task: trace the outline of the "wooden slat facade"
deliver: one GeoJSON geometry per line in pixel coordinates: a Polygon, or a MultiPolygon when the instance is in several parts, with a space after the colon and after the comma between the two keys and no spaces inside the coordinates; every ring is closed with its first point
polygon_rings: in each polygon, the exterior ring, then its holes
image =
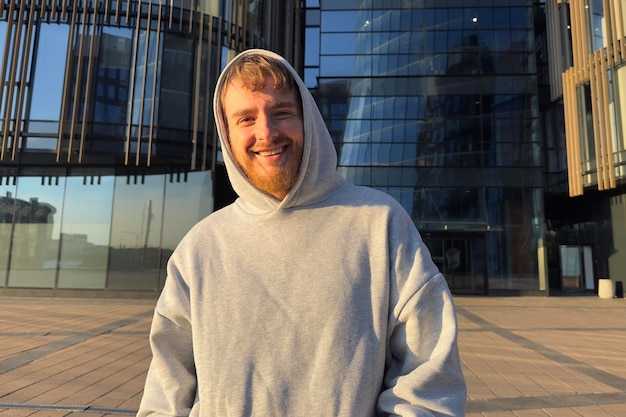
{"type": "Polygon", "coordinates": [[[559,87],[551,90],[553,100],[558,97],[561,87],[564,106],[567,148],[569,196],[583,195],[585,186],[596,186],[600,190],[614,189],[617,185],[615,160],[618,160],[614,143],[623,143],[622,132],[622,124],[626,122],[619,117],[621,105],[626,106],[614,98],[619,95],[616,87],[617,69],[626,65],[626,24],[625,7],[621,0],[603,0],[603,19],[604,47],[594,51],[592,19],[588,0],[551,0],[546,6],[546,13],[548,21],[548,36],[551,48],[550,61],[554,60],[550,75],[554,85],[558,72],[562,74],[559,87]],[[553,48],[562,48],[567,41],[562,34],[565,23],[561,20],[560,7],[569,7],[571,42],[573,65],[565,69],[561,51],[553,48]],[[588,86],[591,96],[591,109],[585,109],[585,86],[588,86]],[[590,130],[586,125],[586,115],[591,112],[593,125],[590,130]],[[594,149],[595,156],[592,160],[585,150],[589,147],[594,149]],[[593,137],[588,137],[587,131],[593,132],[593,137]]]}

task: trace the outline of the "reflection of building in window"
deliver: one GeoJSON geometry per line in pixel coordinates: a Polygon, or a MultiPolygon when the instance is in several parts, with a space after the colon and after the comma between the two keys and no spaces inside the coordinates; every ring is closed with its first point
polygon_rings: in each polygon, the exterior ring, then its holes
{"type": "Polygon", "coordinates": [[[15,204],[15,200],[12,198],[12,194],[7,191],[6,196],[0,198],[0,223],[12,223],[13,213],[15,204]]]}
{"type": "MultiPolygon", "coordinates": [[[[433,119],[432,129],[426,129],[420,136],[419,146],[421,154],[430,156],[433,165],[460,166],[481,166],[494,161],[488,161],[486,157],[491,141],[491,123],[486,123],[492,111],[493,96],[480,89],[468,87],[452,95],[448,77],[439,77],[436,82],[439,91],[448,91],[447,94],[426,97],[426,114],[433,119]]],[[[477,35],[471,35],[461,39],[461,44],[450,45],[448,62],[444,74],[457,76],[494,74],[493,55],[487,45],[480,43],[477,35]]]]}
{"type": "MultiPolygon", "coordinates": [[[[116,130],[111,128],[112,124],[120,125],[126,122],[126,111],[128,107],[128,93],[130,73],[131,41],[129,37],[103,33],[100,37],[100,53],[94,100],[93,125],[94,133],[109,135],[115,134],[116,130]]],[[[123,139],[123,132],[116,135],[119,139],[123,139]]]]}
{"type": "Polygon", "coordinates": [[[31,263],[34,259],[48,259],[53,235],[55,207],[47,203],[40,203],[37,197],[33,197],[28,201],[17,199],[13,199],[8,192],[7,196],[1,199],[0,210],[0,218],[5,219],[10,219],[13,214],[16,229],[20,231],[14,234],[13,247],[13,260],[14,266],[20,267],[24,267],[31,263]]]}
{"type": "Polygon", "coordinates": [[[453,271],[457,269],[460,265],[460,250],[454,247],[451,247],[446,250],[445,254],[446,262],[446,270],[453,271]]]}
{"type": "Polygon", "coordinates": [[[38,198],[32,197],[29,202],[18,199],[12,199],[9,192],[7,197],[2,198],[2,203],[0,206],[0,218],[6,218],[6,216],[15,212],[15,223],[27,223],[54,224],[54,215],[56,212],[56,208],[49,204],[39,202],[38,198]]]}

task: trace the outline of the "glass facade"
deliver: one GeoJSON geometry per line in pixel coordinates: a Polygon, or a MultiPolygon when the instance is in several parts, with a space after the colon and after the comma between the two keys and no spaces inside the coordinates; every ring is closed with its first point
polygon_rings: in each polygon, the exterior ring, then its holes
{"type": "Polygon", "coordinates": [[[272,49],[292,60],[296,50],[293,34],[300,29],[293,24],[281,29],[271,25],[268,17],[295,20],[294,4],[285,0],[210,0],[198,3],[129,0],[93,2],[61,0],[53,2],[44,1],[0,3],[0,77],[2,81],[0,108],[0,294],[140,294],[155,295],[163,286],[167,259],[184,234],[198,221],[233,198],[218,157],[212,107],[213,86],[222,67],[237,52],[254,46],[272,49]]]}
{"type": "Polygon", "coordinates": [[[371,0],[344,2],[308,0],[306,4],[304,75],[307,86],[313,90],[337,147],[341,172],[349,181],[383,190],[399,200],[411,215],[436,259],[454,280],[450,285],[456,293],[495,293],[499,291],[544,291],[545,283],[539,278],[543,267],[538,260],[544,230],[542,137],[540,127],[533,1],[528,0],[451,2],[447,1],[387,2],[371,0]]]}
{"type": "Polygon", "coordinates": [[[94,175],[87,170],[81,175],[32,176],[6,177],[0,186],[2,198],[2,239],[0,243],[0,286],[8,288],[130,290],[157,290],[163,279],[165,262],[180,239],[198,220],[211,213],[213,206],[213,187],[211,171],[200,171],[187,174],[182,178],[166,174],[139,176],[115,176],[112,171],[107,175],[104,171],[94,175]]]}

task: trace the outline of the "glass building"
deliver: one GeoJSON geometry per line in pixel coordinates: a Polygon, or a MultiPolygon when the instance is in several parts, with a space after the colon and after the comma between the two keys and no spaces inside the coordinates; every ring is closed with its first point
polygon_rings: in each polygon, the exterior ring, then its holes
{"type": "Polygon", "coordinates": [[[305,0],[304,80],[314,92],[336,144],[341,173],[352,182],[381,189],[398,199],[410,213],[454,294],[545,294],[548,290],[548,266],[545,242],[543,136],[540,124],[540,92],[536,43],[535,2],[530,0],[387,0],[305,0]]]}
{"type": "Polygon", "coordinates": [[[32,2],[0,2],[0,37],[2,92],[0,107],[0,295],[50,295],[155,296],[163,285],[166,260],[182,236],[198,220],[234,199],[220,159],[211,110],[213,86],[222,66],[239,51],[252,47],[272,48],[292,62],[314,94],[337,146],[341,173],[352,182],[381,189],[396,198],[411,215],[455,294],[548,294],[555,290],[595,290],[598,278],[612,278],[618,289],[626,270],[626,155],[624,65],[626,61],[626,9],[620,0],[207,0],[203,2],[108,0],[100,2],[36,0],[32,2]]]}
{"type": "Polygon", "coordinates": [[[233,198],[218,156],[212,110],[213,87],[222,66],[237,52],[250,47],[272,48],[294,62],[300,61],[299,3],[282,0],[249,0],[161,1],[107,0],[96,2],[61,0],[38,0],[27,2],[0,2],[0,44],[2,91],[0,106],[0,295],[48,295],[153,296],[163,286],[165,261],[182,236],[194,223],[233,198]]]}
{"type": "Polygon", "coordinates": [[[549,269],[561,272],[550,274],[551,285],[574,289],[597,289],[597,279],[612,279],[616,295],[623,297],[623,283],[626,279],[626,158],[626,7],[622,0],[547,0],[545,6],[548,48],[550,99],[544,111],[547,130],[556,133],[550,137],[546,161],[548,178],[545,196],[548,232],[555,255],[549,269]]]}

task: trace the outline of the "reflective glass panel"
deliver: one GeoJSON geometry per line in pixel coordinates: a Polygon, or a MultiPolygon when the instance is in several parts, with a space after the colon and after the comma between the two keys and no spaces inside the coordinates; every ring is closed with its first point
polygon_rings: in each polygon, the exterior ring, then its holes
{"type": "Polygon", "coordinates": [[[315,67],[317,68],[305,68],[304,73],[304,79],[305,83],[308,88],[316,88],[317,86],[317,80],[319,76],[319,68],[315,67]]]}
{"type": "Polygon", "coordinates": [[[63,221],[61,229],[61,249],[59,267],[58,288],[96,288],[101,289],[105,288],[109,253],[109,241],[113,195],[114,176],[86,176],[84,177],[68,177],[66,181],[65,201],[63,211],[63,221]]]}
{"type": "Polygon", "coordinates": [[[510,12],[508,7],[497,7],[493,9],[493,22],[495,28],[508,28],[511,26],[510,17],[510,12]]]}
{"type": "Polygon", "coordinates": [[[16,187],[14,183],[15,177],[8,176],[0,177],[0,287],[5,286],[8,269],[9,252],[13,227],[13,217],[16,201],[16,187]]]}
{"type": "Polygon", "coordinates": [[[160,73],[158,107],[158,125],[160,129],[159,135],[163,138],[170,136],[165,129],[185,130],[190,128],[192,99],[194,56],[194,45],[193,40],[166,34],[163,36],[162,67],[160,73]]]}
{"type": "Polygon", "coordinates": [[[99,56],[96,81],[95,95],[93,106],[93,127],[95,133],[120,138],[124,137],[123,125],[126,121],[129,95],[131,54],[132,50],[132,33],[129,29],[105,27],[101,36],[99,56]]]}
{"type": "MultiPolygon", "coordinates": [[[[40,28],[39,41],[35,64],[35,72],[33,84],[33,94],[30,112],[30,117],[35,120],[50,120],[59,121],[63,86],[66,70],[66,60],[69,29],[67,25],[41,23],[40,28]]],[[[28,132],[38,132],[36,124],[29,124],[28,132]]]]}
{"type": "Polygon", "coordinates": [[[459,29],[463,29],[464,18],[463,14],[463,9],[455,8],[449,8],[448,11],[448,28],[452,30],[459,29]]]}
{"type": "MultiPolygon", "coordinates": [[[[137,66],[134,73],[136,77],[133,97],[134,103],[132,117],[133,123],[148,126],[155,121],[159,108],[158,94],[155,98],[154,90],[159,88],[159,81],[154,82],[155,70],[156,68],[156,75],[160,73],[158,66],[160,62],[156,62],[157,54],[156,46],[158,42],[158,35],[152,31],[143,31],[139,36],[139,41],[137,44],[137,66]]],[[[180,75],[179,79],[183,82],[189,78],[180,75]]],[[[176,58],[172,56],[169,60],[176,64],[176,58]]],[[[167,57],[163,57],[163,61],[168,62],[167,57]]],[[[181,112],[187,114],[182,107],[181,112]]]]}
{"type": "Polygon", "coordinates": [[[479,8],[475,10],[475,16],[469,16],[477,29],[488,30],[493,29],[494,25],[493,8],[479,8]]]}
{"type": "Polygon", "coordinates": [[[321,13],[321,30],[324,32],[356,32],[364,29],[371,25],[372,16],[370,11],[355,11],[326,11],[321,13]]]}
{"type": "MultiPolygon", "coordinates": [[[[619,82],[614,83],[617,95],[616,99],[621,103],[626,103],[626,86],[623,80],[626,80],[626,67],[623,66],[613,71],[613,73],[616,78],[619,82]]],[[[622,151],[626,150],[626,124],[622,123],[618,131],[614,136],[614,140],[613,144],[615,151],[622,151]]],[[[624,109],[624,104],[619,104],[621,105],[617,108],[624,109]]],[[[626,159],[623,154],[622,158],[626,159]]],[[[563,119],[560,118],[559,121],[563,119]]],[[[626,20],[626,14],[625,17],[626,20]]]]}
{"type": "Polygon", "coordinates": [[[475,188],[424,188],[416,190],[413,217],[416,221],[425,222],[445,223],[456,222],[474,222],[479,221],[486,222],[487,217],[485,210],[482,190],[475,188]]]}
{"type": "Polygon", "coordinates": [[[6,37],[6,32],[7,22],[5,21],[0,21],[0,52],[4,53],[4,51],[6,47],[5,43],[6,37]]]}
{"type": "Polygon", "coordinates": [[[486,192],[486,200],[489,213],[489,219],[493,232],[487,234],[487,257],[489,284],[489,289],[521,289],[534,290],[538,289],[538,281],[537,244],[540,233],[539,220],[544,214],[537,208],[542,206],[542,198],[541,189],[523,188],[488,188],[486,192]]]}
{"type": "Polygon", "coordinates": [[[107,287],[111,289],[157,289],[160,261],[160,244],[162,224],[165,175],[141,176],[116,177],[115,182],[111,228],[110,255],[110,266],[108,283],[107,287]]]}
{"type": "Polygon", "coordinates": [[[439,269],[444,275],[453,294],[484,294],[486,281],[484,256],[485,252],[485,242],[482,234],[462,232],[451,234],[438,234],[433,237],[430,233],[423,236],[425,243],[428,247],[433,260],[439,269]]]}
{"type": "Polygon", "coordinates": [[[332,34],[322,34],[321,39],[321,50],[323,54],[332,55],[341,55],[354,53],[357,34],[353,33],[336,33],[332,34]]]}
{"type": "Polygon", "coordinates": [[[528,52],[533,50],[533,43],[532,45],[533,38],[531,30],[521,29],[517,30],[511,30],[511,49],[514,51],[526,51],[528,52]]]}
{"type": "Polygon", "coordinates": [[[506,52],[511,51],[511,30],[495,30],[494,33],[494,50],[500,52],[506,52]]]}
{"type": "Polygon", "coordinates": [[[594,137],[593,106],[592,101],[591,88],[589,83],[586,83],[577,88],[580,108],[585,112],[583,122],[584,126],[583,130],[584,134],[582,138],[581,138],[583,146],[581,146],[584,160],[591,161],[596,159],[596,151],[594,137]]]}
{"type": "Polygon", "coordinates": [[[605,33],[605,18],[603,0],[590,0],[591,5],[586,5],[586,11],[591,14],[591,28],[593,40],[593,46],[596,51],[601,49],[607,45],[607,41],[605,33]]]}
{"type": "Polygon", "coordinates": [[[371,75],[371,57],[362,55],[360,56],[347,55],[343,56],[322,56],[320,64],[320,76],[356,76],[371,75]]]}
{"type": "Polygon", "coordinates": [[[532,15],[527,8],[519,7],[511,7],[510,9],[511,21],[512,27],[527,28],[533,28],[532,21],[532,15]]]}
{"type": "Polygon", "coordinates": [[[304,52],[305,54],[305,66],[319,66],[319,59],[320,49],[319,45],[320,39],[320,30],[316,26],[311,28],[306,28],[305,31],[306,47],[304,52]]]}
{"type": "Polygon", "coordinates": [[[186,175],[173,175],[169,177],[165,185],[165,198],[161,248],[162,248],[161,265],[161,282],[164,282],[166,270],[165,269],[167,261],[175,248],[186,233],[199,221],[211,213],[214,205],[212,197],[213,193],[212,175],[210,171],[191,172],[186,175]]]}
{"type": "Polygon", "coordinates": [[[305,17],[306,26],[319,26],[320,24],[320,10],[310,9],[306,10],[305,17]]]}
{"type": "Polygon", "coordinates": [[[9,287],[23,287],[54,288],[56,275],[59,245],[61,215],[63,206],[63,199],[65,178],[60,176],[26,177],[18,178],[15,213],[15,225],[12,244],[8,283],[9,287]]]}

